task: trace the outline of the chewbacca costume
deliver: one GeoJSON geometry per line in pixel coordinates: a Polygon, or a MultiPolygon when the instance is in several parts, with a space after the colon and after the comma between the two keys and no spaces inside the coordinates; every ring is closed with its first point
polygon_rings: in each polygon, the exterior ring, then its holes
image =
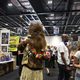
{"type": "Polygon", "coordinates": [[[24,52],[24,54],[22,62],[23,67],[21,75],[20,80],[43,80],[43,65],[42,65],[45,55],[45,51],[46,43],[44,35],[43,28],[42,29],[43,26],[41,24],[37,23],[32,23],[29,27],[29,35],[30,35],[28,39],[25,41],[19,44],[18,49],[24,52]]]}

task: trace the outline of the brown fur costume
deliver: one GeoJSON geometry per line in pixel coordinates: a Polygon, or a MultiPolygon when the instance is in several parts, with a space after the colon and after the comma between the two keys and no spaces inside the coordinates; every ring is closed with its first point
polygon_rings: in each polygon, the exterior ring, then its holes
{"type": "Polygon", "coordinates": [[[27,36],[30,38],[26,39],[27,40],[19,44],[18,49],[23,51],[24,53],[23,60],[22,61],[23,67],[21,75],[20,80],[43,80],[43,69],[42,71],[43,68],[42,63],[42,59],[44,58],[39,58],[35,57],[38,56],[33,54],[34,50],[32,53],[32,49],[34,49],[38,55],[42,52],[45,53],[43,50],[45,50],[46,45],[46,41],[44,36],[43,27],[41,24],[37,23],[31,23],[31,25],[29,27],[29,35],[31,36],[27,36]]]}
{"type": "Polygon", "coordinates": [[[43,49],[45,49],[46,43],[43,30],[43,26],[38,23],[36,24],[31,24],[29,29],[29,33],[31,36],[31,42],[33,46],[37,51],[43,49]]]}
{"type": "Polygon", "coordinates": [[[37,52],[41,50],[41,49],[45,49],[46,45],[45,36],[44,37],[43,26],[39,23],[31,23],[31,25],[29,27],[29,35],[30,35],[29,39],[28,39],[25,41],[19,44],[18,49],[24,51],[25,48],[28,43],[29,45],[29,47],[32,48],[32,47],[36,49],[37,52]]]}

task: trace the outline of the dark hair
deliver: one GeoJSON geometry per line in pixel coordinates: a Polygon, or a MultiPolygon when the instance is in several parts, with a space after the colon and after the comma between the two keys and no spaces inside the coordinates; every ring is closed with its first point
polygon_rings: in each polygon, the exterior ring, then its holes
{"type": "Polygon", "coordinates": [[[67,42],[69,38],[67,34],[62,34],[61,39],[62,37],[62,41],[66,41],[67,42]]]}

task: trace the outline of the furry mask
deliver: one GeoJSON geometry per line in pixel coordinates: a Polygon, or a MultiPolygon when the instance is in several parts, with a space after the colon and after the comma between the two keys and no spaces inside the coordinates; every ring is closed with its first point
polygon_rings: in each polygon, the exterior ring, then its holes
{"type": "Polygon", "coordinates": [[[45,36],[44,35],[43,27],[40,23],[36,22],[38,23],[34,22],[36,23],[31,23],[31,25],[29,27],[29,35],[31,35],[31,42],[33,46],[36,50],[39,50],[45,48],[46,44],[45,36]]]}

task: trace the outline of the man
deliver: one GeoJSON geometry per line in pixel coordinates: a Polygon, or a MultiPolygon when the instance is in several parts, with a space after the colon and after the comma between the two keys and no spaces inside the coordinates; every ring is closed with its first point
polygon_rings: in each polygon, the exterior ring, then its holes
{"type": "Polygon", "coordinates": [[[58,58],[57,62],[58,62],[59,71],[58,80],[69,80],[70,75],[69,71],[70,73],[70,67],[69,66],[70,62],[69,55],[69,51],[67,47],[68,37],[68,35],[67,34],[63,34],[61,37],[62,39],[62,43],[61,41],[58,47],[58,58]]]}

